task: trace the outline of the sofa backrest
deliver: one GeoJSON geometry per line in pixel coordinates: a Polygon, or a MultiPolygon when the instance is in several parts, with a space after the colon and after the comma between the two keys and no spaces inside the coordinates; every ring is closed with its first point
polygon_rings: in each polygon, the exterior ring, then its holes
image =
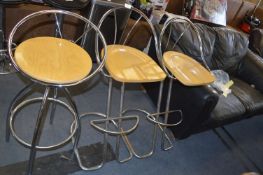
{"type": "Polygon", "coordinates": [[[240,62],[243,58],[247,52],[248,48],[248,38],[243,34],[232,29],[220,27],[216,28],[213,28],[215,32],[216,36],[216,43],[215,41],[212,63],[215,68],[224,70],[230,73],[231,73],[235,72],[240,62]]]}
{"type": "MultiPolygon", "coordinates": [[[[241,33],[234,30],[222,27],[210,27],[206,25],[202,24],[196,23],[196,25],[201,36],[203,48],[204,57],[208,66],[212,69],[221,69],[231,73],[235,72],[240,62],[247,52],[248,46],[248,40],[247,36],[246,36],[241,33]]],[[[198,40],[195,32],[193,28],[185,29],[185,25],[178,23],[173,26],[173,30],[172,37],[175,42],[178,39],[183,31],[185,31],[183,35],[178,42],[178,46],[181,51],[197,60],[202,63],[200,56],[200,44],[198,40]]]]}
{"type": "MultiPolygon", "coordinates": [[[[175,49],[181,51],[186,54],[194,58],[200,62],[201,64],[202,62],[200,50],[200,45],[196,32],[189,25],[189,29],[186,29],[185,25],[181,23],[177,23],[173,25],[172,34],[173,41],[179,40],[177,46],[178,44],[179,49],[175,49]]],[[[205,25],[200,24],[196,24],[196,25],[201,36],[202,41],[203,51],[204,57],[207,64],[210,68],[212,67],[212,63],[211,61],[214,47],[215,39],[215,35],[211,28],[205,25]]]]}

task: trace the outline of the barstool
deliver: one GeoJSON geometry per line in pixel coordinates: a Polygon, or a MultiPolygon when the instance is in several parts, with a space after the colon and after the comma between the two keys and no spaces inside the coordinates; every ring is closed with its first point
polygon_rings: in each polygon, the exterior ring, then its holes
{"type": "Polygon", "coordinates": [[[77,106],[72,98],[68,87],[77,85],[95,76],[101,70],[104,65],[107,51],[105,39],[97,27],[87,19],[75,13],[61,10],[45,10],[33,13],[25,17],[15,25],[9,37],[8,44],[8,51],[12,62],[14,66],[21,74],[32,82],[18,93],[12,102],[9,109],[9,126],[12,134],[17,141],[25,147],[30,149],[30,156],[27,168],[27,174],[32,175],[34,162],[37,150],[47,151],[59,148],[73,140],[74,141],[73,150],[76,151],[81,131],[80,119],[78,113],[77,106]],[[104,54],[101,56],[96,54],[98,63],[96,67],[92,70],[92,62],[88,53],[73,40],[66,40],[66,39],[47,36],[34,37],[26,40],[20,43],[15,50],[12,50],[12,43],[16,33],[21,26],[32,19],[40,16],[47,15],[56,17],[57,13],[72,18],[77,19],[83,23],[83,26],[89,25],[90,31],[94,30],[104,50],[104,54]],[[39,146],[39,142],[45,119],[44,111],[48,109],[48,102],[51,102],[59,104],[65,107],[73,116],[73,120],[74,126],[69,136],[62,141],[56,144],[48,146],[39,146]],[[38,115],[33,136],[32,143],[28,143],[18,136],[15,130],[14,124],[17,111],[26,105],[33,102],[41,102],[41,106],[38,115]],[[43,97],[38,97],[25,100],[19,103],[19,101],[25,97],[26,93],[30,91],[35,85],[39,85],[45,88],[45,91],[43,97]],[[49,97],[51,89],[55,88],[62,91],[66,98],[67,103],[55,98],[49,97]]]}
{"type": "MultiPolygon", "coordinates": [[[[0,74],[8,74],[14,72],[15,70],[12,65],[7,52],[7,42],[5,38],[5,18],[6,18],[5,11],[5,5],[15,5],[23,3],[25,3],[29,0],[1,0],[0,3],[0,70],[0,74]]],[[[13,44],[13,49],[15,46],[15,44],[13,44]]]]}
{"type": "MultiPolygon", "coordinates": [[[[55,8],[59,9],[70,10],[70,11],[75,10],[79,10],[85,8],[90,2],[90,0],[76,0],[72,1],[58,0],[43,0],[43,2],[55,8]]],[[[82,160],[81,161],[81,156],[79,153],[78,149],[75,149],[74,151],[78,164],[81,169],[86,171],[89,170],[95,170],[101,168],[106,160],[107,152],[107,143],[106,139],[107,137],[105,134],[104,138],[103,147],[103,157],[99,164],[89,167],[85,166],[82,160]]],[[[84,31],[81,41],[80,39],[80,44],[84,49],[85,45],[85,42],[82,42],[88,38],[92,38],[91,40],[96,39],[98,39],[93,35],[96,33],[92,33],[89,28],[89,24],[88,24],[84,26],[84,31]],[[88,37],[88,33],[90,36],[88,37]]],[[[60,37],[61,35],[61,31],[63,30],[61,26],[63,24],[64,16],[62,15],[57,15],[56,18],[56,23],[55,36],[60,37]]],[[[51,107],[50,123],[52,124],[54,119],[54,114],[56,107],[56,103],[53,103],[51,107]]],[[[106,117],[103,115],[101,116],[100,114],[92,112],[90,112],[83,115],[80,115],[80,119],[83,119],[90,116],[91,115],[97,115],[101,117],[106,117]]],[[[57,89],[54,89],[54,96],[55,100],[58,96],[57,89]]],[[[71,132],[73,132],[73,129],[75,125],[73,121],[71,128],[71,132]]],[[[92,47],[90,50],[96,49],[100,46],[96,45],[96,47],[92,47]]],[[[98,51],[95,54],[99,55],[98,51]]],[[[90,53],[92,58],[93,53],[90,53]]]]}
{"type": "MultiPolygon", "coordinates": [[[[170,109],[169,110],[172,91],[172,87],[173,81],[177,80],[186,86],[195,86],[208,85],[214,82],[215,79],[210,70],[204,58],[202,42],[199,32],[197,28],[188,18],[181,16],[176,16],[166,21],[161,31],[159,40],[159,44],[160,54],[159,58],[161,58],[160,62],[163,69],[166,73],[169,79],[166,105],[164,119],[165,123],[167,123],[170,109]],[[202,66],[201,64],[185,54],[174,51],[178,43],[190,26],[192,27],[196,33],[196,37],[200,45],[200,55],[202,66]],[[182,28],[182,33],[176,33],[177,38],[173,35],[175,34],[173,30],[177,23],[184,23],[186,27],[182,28]],[[163,37],[167,42],[163,44],[163,37]]],[[[164,134],[162,137],[162,147],[166,150],[170,148],[165,146],[164,134]]],[[[164,126],[163,131],[169,126],[169,124],[164,126]]],[[[151,119],[151,116],[148,117],[151,119]]]]}
{"type": "MultiPolygon", "coordinates": [[[[158,99],[157,111],[158,117],[160,112],[160,104],[162,96],[163,81],[166,77],[166,75],[162,69],[146,54],[140,50],[126,45],[129,38],[132,34],[133,31],[140,22],[147,24],[148,28],[151,32],[152,38],[154,41],[157,55],[159,56],[158,41],[156,33],[154,28],[147,16],[144,13],[128,4],[125,4],[124,6],[111,9],[104,14],[99,22],[98,27],[100,28],[107,19],[110,18],[114,20],[114,27],[113,34],[114,36],[113,41],[108,41],[108,53],[107,60],[105,65],[106,69],[104,72],[105,77],[108,77],[109,81],[107,113],[106,114],[107,120],[100,120],[100,122],[106,121],[106,126],[107,127],[109,120],[113,123],[120,133],[117,135],[116,144],[116,156],[119,162],[125,162],[131,159],[133,155],[139,158],[145,158],[151,156],[154,152],[156,140],[156,135],[158,126],[162,131],[161,122],[154,120],[150,117],[154,124],[152,135],[152,142],[150,148],[144,153],[139,153],[129,139],[128,134],[123,131],[122,121],[128,112],[139,112],[146,116],[152,116],[150,113],[142,109],[130,109],[124,110],[124,103],[125,83],[137,83],[160,82],[159,101],[158,99]],[[117,121],[112,121],[110,115],[111,103],[113,80],[121,83],[121,92],[119,112],[119,117],[117,121]],[[120,12],[126,12],[130,15],[136,16],[136,19],[130,29],[126,32],[127,24],[122,27],[123,31],[118,31],[118,21],[116,15],[120,12]],[[122,138],[129,152],[129,156],[127,158],[120,160],[119,156],[120,144],[120,137],[122,138]],[[127,34],[125,37],[124,33],[125,31],[127,34]],[[110,42],[113,44],[109,45],[110,42]]],[[[103,132],[111,134],[112,132],[97,125],[96,121],[91,121],[91,125],[103,132]]]]}

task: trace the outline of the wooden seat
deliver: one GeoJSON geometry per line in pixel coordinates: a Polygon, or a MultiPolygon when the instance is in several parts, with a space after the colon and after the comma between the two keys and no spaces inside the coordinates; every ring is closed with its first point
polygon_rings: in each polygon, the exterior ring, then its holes
{"type": "Polygon", "coordinates": [[[108,55],[106,61],[106,67],[111,76],[117,81],[122,82],[138,83],[143,82],[156,82],[161,81],[165,79],[166,75],[162,70],[148,55],[137,49],[128,46],[120,45],[110,45],[107,47],[108,55]]]}
{"type": "Polygon", "coordinates": [[[64,39],[57,38],[51,37],[36,37],[23,42],[16,48],[15,53],[15,59],[16,63],[21,70],[33,78],[48,83],[63,84],[76,82],[86,77],[90,73],[92,66],[92,62],[90,57],[84,49],[77,45],[71,42],[64,39]]]}
{"type": "Polygon", "coordinates": [[[186,55],[178,52],[172,51],[168,51],[163,54],[164,63],[165,65],[172,74],[183,84],[187,86],[195,86],[208,84],[213,82],[215,79],[213,75],[199,63],[193,59],[186,55]]]}

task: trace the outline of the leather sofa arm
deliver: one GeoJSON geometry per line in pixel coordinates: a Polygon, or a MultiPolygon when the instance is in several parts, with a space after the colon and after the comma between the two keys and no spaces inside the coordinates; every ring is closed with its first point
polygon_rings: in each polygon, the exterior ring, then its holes
{"type": "Polygon", "coordinates": [[[249,48],[254,52],[260,56],[262,57],[263,55],[263,29],[255,28],[257,29],[252,30],[249,36],[249,48]]]}
{"type": "Polygon", "coordinates": [[[254,53],[250,50],[248,50],[247,54],[246,54],[241,63],[238,71],[238,75],[237,75],[239,78],[252,85],[256,87],[255,88],[262,92],[263,92],[263,58],[260,57],[254,53]]]}
{"type": "MultiPolygon", "coordinates": [[[[200,127],[203,122],[209,118],[211,113],[215,107],[218,101],[219,97],[218,95],[211,87],[207,86],[188,87],[183,85],[177,81],[173,84],[172,101],[169,109],[181,109],[183,114],[183,122],[178,126],[170,128],[174,134],[176,138],[181,139],[186,137],[192,134],[196,128],[200,127]]],[[[168,121],[170,123],[175,123],[175,119],[171,116],[168,121]]]]}
{"type": "MultiPolygon", "coordinates": [[[[183,115],[183,119],[182,123],[176,126],[170,127],[176,139],[182,139],[189,136],[194,132],[195,128],[198,128],[203,122],[209,118],[211,113],[218,101],[218,95],[211,87],[207,86],[202,86],[190,87],[182,85],[179,81],[174,81],[172,91],[170,107],[170,110],[182,110],[183,115]]],[[[159,87],[159,83],[144,83],[144,87],[147,93],[156,106],[158,95],[159,87]]],[[[166,80],[164,85],[163,96],[161,106],[161,111],[164,111],[166,103],[168,87],[168,80],[166,80]]],[[[170,114],[168,119],[168,123],[177,123],[178,119],[174,114],[170,114]]]]}

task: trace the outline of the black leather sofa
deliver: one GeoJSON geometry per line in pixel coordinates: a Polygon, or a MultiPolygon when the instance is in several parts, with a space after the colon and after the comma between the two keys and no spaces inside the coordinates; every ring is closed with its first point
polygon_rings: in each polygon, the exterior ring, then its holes
{"type": "MultiPolygon", "coordinates": [[[[230,29],[222,28],[209,27],[203,24],[196,24],[201,35],[204,51],[205,59],[208,65],[212,70],[217,69],[221,69],[227,72],[232,80],[234,81],[234,85],[231,87],[232,93],[225,97],[219,94],[210,86],[206,86],[188,87],[183,85],[177,81],[174,80],[171,100],[170,109],[181,109],[184,116],[183,122],[178,126],[170,128],[177,139],[182,139],[196,133],[228,124],[255,116],[263,113],[263,60],[248,48],[248,38],[240,33],[230,29]]],[[[199,44],[194,31],[189,28],[184,34],[177,44],[177,49],[199,61],[200,57],[199,44]]],[[[144,85],[145,89],[152,100],[156,105],[159,83],[149,83],[144,85]]],[[[172,38],[176,39],[176,35],[180,35],[185,28],[179,24],[173,27],[172,38]]],[[[168,81],[166,81],[164,87],[164,96],[162,104],[162,110],[164,110],[168,81]]],[[[157,61],[152,42],[148,54],[157,61]]],[[[176,116],[169,116],[169,123],[175,122],[176,116]]],[[[161,26],[156,26],[159,34],[161,26]]],[[[168,41],[163,40],[164,43],[168,41]]]]}
{"type": "Polygon", "coordinates": [[[257,29],[252,30],[249,37],[249,48],[254,52],[260,56],[263,57],[263,29],[255,28],[257,29]]]}

